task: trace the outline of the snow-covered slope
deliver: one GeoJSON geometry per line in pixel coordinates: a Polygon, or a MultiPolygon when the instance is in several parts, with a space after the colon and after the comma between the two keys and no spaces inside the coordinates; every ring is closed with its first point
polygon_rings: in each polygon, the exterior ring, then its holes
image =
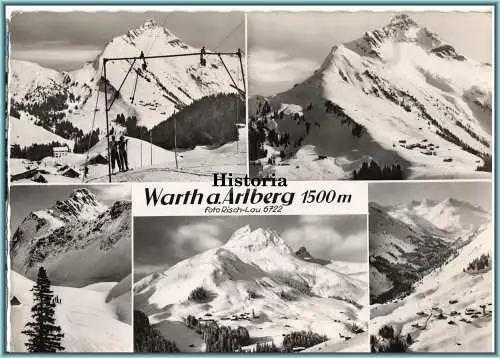
{"type": "Polygon", "coordinates": [[[63,82],[63,75],[57,71],[46,68],[32,62],[16,60],[11,60],[9,66],[11,76],[9,84],[9,93],[15,100],[20,101],[28,94],[35,89],[44,87],[49,88],[54,86],[59,83],[63,82]]]}
{"type": "MultiPolygon", "coordinates": [[[[106,292],[100,292],[91,288],[74,288],[59,286],[52,286],[54,293],[62,302],[56,306],[56,324],[61,326],[64,337],[61,343],[66,352],[131,352],[133,348],[132,326],[123,322],[117,313],[116,303],[112,301],[106,302],[106,292]]],[[[27,337],[21,333],[26,323],[31,320],[31,309],[33,302],[33,295],[31,291],[34,282],[11,270],[9,277],[9,299],[15,297],[20,301],[20,305],[10,305],[9,310],[9,319],[7,340],[9,352],[26,352],[25,343],[27,337]]]]}
{"type": "MultiPolygon", "coordinates": [[[[233,173],[234,176],[244,176],[247,172],[247,133],[246,128],[239,128],[239,141],[227,143],[217,148],[211,148],[204,146],[199,146],[192,150],[178,151],[177,160],[178,169],[176,168],[175,153],[153,146],[153,165],[151,165],[150,152],[151,146],[148,142],[130,138],[128,155],[130,166],[134,170],[126,172],[118,173],[112,177],[114,182],[139,182],[146,181],[150,182],[173,181],[207,181],[216,172],[233,173]],[[142,160],[141,157],[141,146],[142,148],[142,160]]],[[[89,166],[88,182],[108,182],[108,165],[89,166]]],[[[101,143],[94,148],[99,148],[101,143]]]]}
{"type": "Polygon", "coordinates": [[[276,146],[277,152],[284,149],[286,156],[282,159],[276,157],[276,164],[270,166],[263,160],[264,172],[276,171],[290,178],[304,178],[345,179],[364,162],[375,160],[380,166],[398,164],[402,166],[408,178],[466,178],[490,176],[489,173],[475,171],[487,154],[491,156],[491,106],[492,66],[482,64],[459,54],[436,35],[421,27],[406,16],[399,15],[383,28],[366,33],[359,39],[333,47],[320,68],[309,78],[287,91],[268,98],[257,97],[249,102],[249,111],[260,121],[265,121],[282,136],[289,135],[289,144],[276,146]],[[304,157],[304,147],[314,154],[304,157]],[[268,103],[270,107],[263,110],[262,103],[268,103]]]}
{"type": "Polygon", "coordinates": [[[477,237],[460,249],[458,255],[450,260],[442,267],[434,270],[415,285],[415,291],[406,298],[372,306],[371,310],[370,333],[375,334],[384,325],[391,325],[405,337],[410,334],[414,342],[410,347],[410,351],[443,352],[492,352],[493,333],[492,314],[493,309],[492,286],[492,269],[475,272],[466,271],[469,263],[483,255],[492,255],[492,246],[493,238],[491,225],[486,225],[477,237]]]}
{"type": "Polygon", "coordinates": [[[366,343],[368,336],[368,332],[363,332],[365,333],[358,334],[348,340],[343,341],[333,340],[329,341],[313,346],[302,351],[299,353],[316,353],[341,352],[348,353],[346,352],[355,353],[370,353],[370,347],[366,343]]]}
{"type": "Polygon", "coordinates": [[[54,284],[81,287],[96,282],[120,280],[131,272],[131,202],[118,201],[109,207],[99,202],[94,195],[88,189],[78,189],[66,200],[59,201],[51,208],[34,212],[24,219],[13,235],[10,250],[12,269],[32,279],[36,277],[40,265],[44,266],[54,284]]]}
{"type": "Polygon", "coordinates": [[[34,143],[41,144],[48,144],[56,141],[62,145],[66,143],[71,151],[73,148],[73,141],[61,137],[47,130],[40,126],[35,125],[33,116],[23,113],[20,118],[9,117],[9,132],[10,130],[9,141],[9,145],[19,145],[21,148],[30,146],[34,143]]]}
{"type": "MultiPolygon", "coordinates": [[[[164,272],[148,275],[134,284],[134,308],[145,312],[151,321],[168,339],[176,342],[183,351],[204,350],[200,337],[184,325],[183,320],[189,315],[213,319],[220,324],[232,326],[239,325],[248,328],[251,337],[265,341],[273,340],[279,346],[283,338],[282,334],[304,329],[323,334],[336,341],[343,341],[338,334],[354,335],[348,328],[355,322],[362,327],[366,327],[368,296],[367,281],[343,273],[327,265],[307,262],[296,256],[275,231],[260,229],[252,230],[247,226],[236,231],[226,243],[220,247],[208,250],[178,263],[164,272]],[[208,291],[210,298],[206,303],[196,303],[188,299],[191,291],[201,286],[208,291]],[[230,317],[247,317],[235,320],[230,317]]],[[[360,263],[356,272],[366,271],[364,264],[360,263]]],[[[365,343],[368,347],[368,338],[365,343]]]]}
{"type": "Polygon", "coordinates": [[[389,215],[399,219],[412,227],[423,226],[427,223],[447,232],[455,232],[459,231],[470,230],[491,220],[491,215],[479,207],[452,198],[448,198],[440,202],[427,199],[418,202],[413,202],[408,206],[404,205],[393,207],[388,211],[389,215]],[[425,222],[420,222],[423,218],[425,222]]]}

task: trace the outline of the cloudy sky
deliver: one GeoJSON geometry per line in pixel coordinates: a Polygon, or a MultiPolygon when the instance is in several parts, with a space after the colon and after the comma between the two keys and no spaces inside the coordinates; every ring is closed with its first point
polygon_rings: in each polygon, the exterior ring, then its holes
{"type": "Polygon", "coordinates": [[[19,225],[31,212],[52,207],[59,200],[64,200],[68,198],[73,191],[81,188],[85,188],[94,193],[98,200],[105,204],[110,205],[119,200],[130,200],[130,187],[127,185],[95,185],[91,186],[79,185],[52,185],[48,186],[12,186],[10,190],[10,220],[12,233],[16,230],[19,225]]]}
{"type": "MultiPolygon", "coordinates": [[[[248,58],[249,88],[250,94],[272,95],[290,88],[310,75],[322,64],[332,46],[359,38],[367,31],[375,30],[389,23],[392,17],[398,14],[393,12],[323,13],[285,13],[252,13],[248,15],[248,58]]],[[[491,63],[492,53],[492,17],[490,13],[428,12],[404,12],[420,25],[439,35],[444,41],[452,45],[461,53],[478,61],[491,63]]]]}
{"type": "Polygon", "coordinates": [[[276,230],[294,251],[304,245],[314,257],[318,258],[348,261],[365,261],[367,256],[366,216],[256,216],[222,217],[135,217],[134,222],[134,268],[137,278],[156,271],[164,270],[182,260],[204,251],[224,244],[234,231],[247,224],[254,230],[258,228],[271,228],[276,230]]]}
{"type": "Polygon", "coordinates": [[[452,182],[418,182],[384,183],[369,183],[369,200],[376,202],[382,205],[392,205],[411,202],[413,200],[420,201],[425,198],[433,200],[442,201],[449,198],[467,202],[474,205],[478,205],[487,211],[492,211],[492,187],[490,182],[461,182],[456,181],[452,182]]]}
{"type": "Polygon", "coordinates": [[[150,19],[167,28],[189,45],[200,48],[204,46],[210,49],[218,49],[222,51],[236,51],[238,47],[244,50],[245,46],[245,40],[244,17],[242,13],[227,13],[205,12],[190,13],[186,12],[109,12],[105,11],[97,12],[78,12],[32,12],[14,13],[11,18],[10,25],[10,31],[12,58],[36,62],[43,66],[60,70],[70,70],[78,68],[84,63],[95,59],[110,40],[140,26],[150,19]]]}

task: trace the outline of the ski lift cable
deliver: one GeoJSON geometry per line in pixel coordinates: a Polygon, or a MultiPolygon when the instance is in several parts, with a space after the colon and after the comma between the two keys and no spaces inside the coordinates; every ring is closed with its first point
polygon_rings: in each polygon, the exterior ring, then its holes
{"type": "MultiPolygon", "coordinates": [[[[84,182],[85,178],[85,173],[86,169],[88,166],[89,153],[91,142],[91,137],[94,130],[95,122],[97,111],[99,99],[99,84],[97,87],[97,93],[92,122],[91,129],[89,136],[87,147],[85,163],[84,164],[84,174],[82,177],[82,182],[84,182]]],[[[98,78],[101,79],[100,75],[98,78]]],[[[103,73],[99,74],[102,75],[102,74],[103,73]]]]}
{"type": "Polygon", "coordinates": [[[239,24],[228,33],[223,39],[214,49],[215,50],[219,49],[219,48],[229,37],[233,35],[238,28],[241,27],[244,21],[243,19],[239,24]]]}
{"type": "Polygon", "coordinates": [[[218,54],[218,56],[223,65],[231,80],[236,89],[238,89],[238,87],[231,74],[224,61],[221,56],[221,54],[218,54]]]}
{"type": "Polygon", "coordinates": [[[133,104],[135,99],[135,93],[136,95],[137,86],[139,77],[139,73],[136,69],[136,76],[135,83],[133,89],[132,96],[130,98],[131,104],[133,104]]]}
{"type": "Polygon", "coordinates": [[[124,84],[134,65],[137,59],[134,59],[134,60],[130,66],[128,71],[122,81],[117,91],[116,91],[110,104],[106,109],[108,111],[110,110],[122,88],[124,84]]]}
{"type": "MultiPolygon", "coordinates": [[[[155,42],[158,37],[160,37],[160,33],[159,35],[153,37],[153,38],[152,42],[150,46],[146,52],[146,55],[150,55],[149,54],[152,49],[155,42]]],[[[162,25],[162,28],[165,28],[166,23],[167,19],[167,17],[165,17],[165,19],[162,25]]]]}
{"type": "Polygon", "coordinates": [[[238,55],[240,64],[240,69],[242,77],[242,81],[243,85],[244,93],[246,93],[246,83],[244,69],[243,63],[241,50],[239,48],[237,54],[238,55]]]}

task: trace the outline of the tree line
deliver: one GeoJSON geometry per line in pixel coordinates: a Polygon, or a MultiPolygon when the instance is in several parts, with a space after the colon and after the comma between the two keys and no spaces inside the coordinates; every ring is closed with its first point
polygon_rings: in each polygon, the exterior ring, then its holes
{"type": "Polygon", "coordinates": [[[240,326],[234,329],[226,326],[219,326],[215,321],[198,319],[190,314],[185,320],[186,326],[192,329],[197,333],[202,335],[203,339],[206,344],[206,352],[236,352],[242,349],[240,347],[251,344],[251,341],[249,333],[247,329],[240,326]]]}
{"type": "Polygon", "coordinates": [[[352,176],[353,180],[398,180],[405,179],[404,171],[399,164],[387,165],[380,167],[373,159],[370,163],[364,162],[361,167],[353,172],[352,176]]]}
{"type": "Polygon", "coordinates": [[[59,142],[52,142],[45,144],[38,144],[36,143],[26,147],[22,147],[18,144],[11,145],[10,150],[10,154],[11,158],[15,158],[26,159],[33,161],[38,161],[46,157],[53,155],[53,147],[61,147],[67,145],[59,142]]]}
{"type": "Polygon", "coordinates": [[[192,149],[197,146],[204,145],[215,146],[238,140],[238,129],[236,123],[245,124],[245,104],[237,94],[217,94],[198,99],[188,106],[181,109],[170,117],[150,129],[140,124],[136,116],[127,116],[120,114],[115,118],[115,122],[124,127],[127,136],[149,141],[152,137],[152,143],[169,151],[175,148],[184,149],[192,149]]]}
{"type": "Polygon", "coordinates": [[[148,317],[142,312],[134,309],[134,352],[140,352],[144,353],[155,352],[167,352],[171,353],[180,352],[180,351],[176,344],[164,338],[159,331],[151,326],[148,317]]]}

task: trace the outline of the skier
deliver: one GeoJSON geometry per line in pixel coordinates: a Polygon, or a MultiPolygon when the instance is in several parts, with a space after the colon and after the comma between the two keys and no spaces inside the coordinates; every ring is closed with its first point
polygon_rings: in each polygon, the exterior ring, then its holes
{"type": "Polygon", "coordinates": [[[145,72],[147,70],[147,66],[145,58],[143,51],[142,50],[139,57],[141,61],[142,60],[143,64],[142,62],[142,68],[145,72]]]}
{"type": "Polygon", "coordinates": [[[127,151],[127,147],[128,139],[127,139],[122,135],[118,143],[118,152],[122,167],[123,172],[124,171],[128,171],[129,170],[128,165],[127,151]]]}
{"type": "Polygon", "coordinates": [[[122,166],[118,152],[118,144],[115,139],[115,138],[114,134],[111,138],[110,146],[111,158],[112,170],[114,173],[115,167],[115,161],[116,163],[120,172],[122,171],[122,166]]]}
{"type": "Polygon", "coordinates": [[[200,52],[200,64],[201,66],[205,66],[206,65],[206,61],[204,57],[204,56],[206,53],[205,46],[203,46],[200,52]]]}

